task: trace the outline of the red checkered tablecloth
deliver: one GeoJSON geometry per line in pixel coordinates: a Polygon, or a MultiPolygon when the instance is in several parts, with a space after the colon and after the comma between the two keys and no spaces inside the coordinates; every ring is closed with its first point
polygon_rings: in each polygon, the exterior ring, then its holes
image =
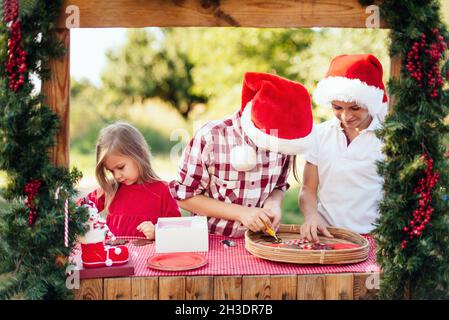
{"type": "MultiPolygon", "coordinates": [[[[355,273],[362,273],[379,272],[380,268],[376,263],[374,239],[369,236],[364,236],[370,242],[370,252],[367,260],[363,262],[355,264],[339,265],[302,265],[269,261],[254,256],[245,249],[244,239],[232,239],[237,245],[233,247],[224,246],[221,241],[228,238],[224,236],[214,235],[209,235],[209,251],[203,254],[207,257],[208,263],[204,266],[195,270],[183,271],[161,271],[148,268],[146,264],[149,257],[155,255],[155,243],[144,246],[134,246],[131,241],[127,245],[135,267],[135,277],[160,276],[223,276],[246,275],[278,275],[297,274],[301,275],[312,274],[355,273]]],[[[75,254],[80,254],[79,250],[75,250],[75,254]]]]}

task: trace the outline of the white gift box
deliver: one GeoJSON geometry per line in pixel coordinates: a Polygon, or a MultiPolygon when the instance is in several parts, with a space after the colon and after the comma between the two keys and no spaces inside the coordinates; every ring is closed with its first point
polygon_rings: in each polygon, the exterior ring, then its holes
{"type": "Polygon", "coordinates": [[[185,252],[204,252],[208,251],[209,245],[208,228],[207,217],[203,216],[193,216],[189,217],[159,218],[157,223],[155,226],[155,249],[156,253],[185,252]]]}

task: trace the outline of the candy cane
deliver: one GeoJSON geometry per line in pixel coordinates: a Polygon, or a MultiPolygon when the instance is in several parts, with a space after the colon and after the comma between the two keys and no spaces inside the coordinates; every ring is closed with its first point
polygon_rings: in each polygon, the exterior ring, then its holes
{"type": "MultiPolygon", "coordinates": [[[[65,247],[68,247],[68,230],[69,232],[68,225],[69,212],[68,209],[68,199],[65,200],[64,209],[64,216],[65,214],[64,223],[64,243],[65,247]]],[[[55,199],[58,200],[61,187],[58,187],[55,192],[55,199]]]]}
{"type": "Polygon", "coordinates": [[[64,225],[64,241],[65,247],[68,247],[68,234],[69,230],[68,226],[69,216],[68,203],[68,199],[65,200],[64,211],[65,216],[64,225]]]}

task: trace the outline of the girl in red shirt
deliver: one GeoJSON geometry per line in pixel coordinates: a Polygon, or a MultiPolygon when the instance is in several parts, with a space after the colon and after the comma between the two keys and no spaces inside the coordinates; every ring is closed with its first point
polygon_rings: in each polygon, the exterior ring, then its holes
{"type": "Polygon", "coordinates": [[[150,162],[150,150],[142,134],[135,127],[123,122],[116,122],[103,129],[97,142],[96,151],[97,164],[96,169],[96,178],[101,188],[89,193],[86,197],[79,200],[78,204],[94,204],[99,212],[106,210],[107,214],[106,221],[109,228],[115,236],[144,236],[149,239],[154,239],[154,225],[160,217],[179,217],[180,213],[176,202],[172,197],[166,184],[155,173],[150,162]]]}

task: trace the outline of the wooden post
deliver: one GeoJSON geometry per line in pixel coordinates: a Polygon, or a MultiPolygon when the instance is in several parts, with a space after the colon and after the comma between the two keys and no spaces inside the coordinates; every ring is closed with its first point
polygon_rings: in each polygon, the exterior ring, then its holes
{"type": "Polygon", "coordinates": [[[67,53],[59,59],[53,59],[49,62],[49,66],[51,69],[50,79],[42,83],[42,92],[45,97],[44,103],[48,105],[58,116],[60,120],[60,127],[56,139],[56,144],[50,153],[50,161],[57,166],[63,166],[68,167],[69,163],[69,114],[70,110],[69,106],[70,96],[70,54],[69,50],[70,46],[70,30],[66,29],[57,29],[54,34],[58,40],[62,41],[67,49],[67,53]]]}
{"type": "MultiPolygon", "coordinates": [[[[398,80],[400,78],[400,74],[402,65],[402,57],[400,56],[392,56],[391,58],[390,73],[390,78],[398,80]]],[[[390,99],[389,101],[388,112],[391,113],[393,109],[393,107],[396,102],[396,97],[392,95],[388,98],[390,99]]]]}

